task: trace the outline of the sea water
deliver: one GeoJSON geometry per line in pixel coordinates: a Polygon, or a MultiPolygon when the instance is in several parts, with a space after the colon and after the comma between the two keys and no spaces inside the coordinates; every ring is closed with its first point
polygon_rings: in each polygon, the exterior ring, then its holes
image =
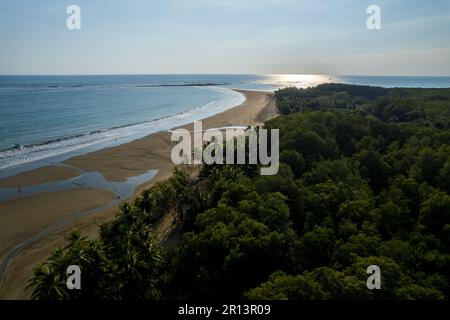
{"type": "MultiPolygon", "coordinates": [[[[127,142],[161,130],[167,130],[197,120],[202,119],[240,104],[245,100],[244,96],[229,89],[245,89],[270,91],[289,86],[306,88],[327,82],[335,82],[393,87],[450,87],[450,77],[377,77],[355,76],[303,75],[103,75],[101,76],[0,76],[0,169],[6,169],[19,165],[57,157],[62,158],[84,153],[127,142]]],[[[0,170],[1,177],[5,170],[0,170]]]]}

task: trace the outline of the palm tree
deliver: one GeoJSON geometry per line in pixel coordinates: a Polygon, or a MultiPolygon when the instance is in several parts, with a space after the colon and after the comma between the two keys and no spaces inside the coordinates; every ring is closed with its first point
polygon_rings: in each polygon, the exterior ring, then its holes
{"type": "Polygon", "coordinates": [[[136,205],[143,213],[148,214],[149,214],[154,207],[156,203],[157,199],[152,189],[150,188],[151,189],[147,189],[143,190],[140,196],[136,201],[136,205]]]}
{"type": "Polygon", "coordinates": [[[49,260],[39,265],[34,269],[33,276],[27,284],[27,288],[33,288],[32,299],[43,300],[67,300],[69,297],[66,286],[65,271],[61,273],[62,266],[66,265],[66,257],[62,249],[58,248],[53,253],[49,260]]]}

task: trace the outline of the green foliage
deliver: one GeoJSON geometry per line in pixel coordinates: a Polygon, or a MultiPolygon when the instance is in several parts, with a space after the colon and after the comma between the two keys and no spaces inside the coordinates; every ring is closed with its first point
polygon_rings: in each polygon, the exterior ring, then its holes
{"type": "Polygon", "coordinates": [[[354,85],[332,84],[323,84],[316,87],[307,89],[289,88],[280,90],[275,93],[275,97],[279,111],[284,115],[296,112],[302,112],[310,110],[319,110],[340,109],[353,108],[358,107],[367,102],[383,96],[387,94],[387,90],[380,87],[360,86],[354,85]]]}
{"type": "Polygon", "coordinates": [[[265,123],[266,129],[280,129],[280,171],[275,176],[258,176],[258,165],[202,165],[199,178],[193,179],[186,169],[176,168],[173,177],[146,190],[133,202],[123,206],[115,220],[102,226],[99,240],[87,240],[73,235],[66,248],[56,250],[49,259],[37,267],[30,283],[36,299],[231,299],[450,299],[450,89],[386,89],[374,87],[328,84],[308,89],[287,88],[275,93],[278,108],[283,115],[265,123]],[[170,213],[174,216],[181,237],[177,243],[162,250],[152,234],[152,226],[170,213]],[[65,270],[69,264],[82,265],[85,288],[79,292],[65,290],[65,270]],[[374,264],[381,267],[382,290],[367,290],[367,267],[374,264]]]}
{"type": "Polygon", "coordinates": [[[29,281],[28,286],[33,288],[32,298],[43,300],[93,299],[95,299],[111,292],[103,292],[104,285],[112,279],[108,269],[112,266],[111,265],[104,248],[101,242],[93,240],[87,240],[81,237],[79,232],[74,231],[67,237],[68,245],[64,248],[57,248],[49,259],[42,264],[38,265],[34,270],[34,277],[29,281]],[[83,270],[82,275],[82,280],[85,285],[82,290],[70,291],[67,289],[66,282],[67,277],[66,270],[71,265],[77,265],[83,270]]]}
{"type": "Polygon", "coordinates": [[[298,300],[317,299],[322,300],[326,298],[326,293],[323,289],[320,283],[316,281],[313,277],[306,275],[289,276],[281,272],[276,272],[270,276],[269,280],[263,283],[258,287],[245,294],[246,297],[251,300],[298,300]]]}

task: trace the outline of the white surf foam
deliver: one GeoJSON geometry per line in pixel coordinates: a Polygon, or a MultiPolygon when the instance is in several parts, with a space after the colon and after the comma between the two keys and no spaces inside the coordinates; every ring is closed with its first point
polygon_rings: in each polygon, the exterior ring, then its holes
{"type": "Polygon", "coordinates": [[[122,144],[137,139],[141,138],[153,133],[169,129],[211,116],[243,103],[246,99],[243,95],[235,91],[220,87],[198,87],[199,89],[208,90],[214,90],[220,94],[219,98],[206,104],[182,113],[176,114],[163,118],[116,128],[101,130],[72,137],[68,137],[55,140],[40,144],[28,146],[17,146],[16,148],[0,151],[0,169],[11,167],[70,153],[76,153],[80,154],[97,150],[110,146],[122,144]]]}

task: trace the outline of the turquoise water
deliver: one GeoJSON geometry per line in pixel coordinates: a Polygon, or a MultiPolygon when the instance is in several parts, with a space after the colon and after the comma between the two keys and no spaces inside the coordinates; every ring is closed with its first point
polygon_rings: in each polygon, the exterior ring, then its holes
{"type": "Polygon", "coordinates": [[[0,76],[0,169],[29,163],[58,156],[78,154],[130,141],[157,131],[165,130],[218,113],[243,102],[245,97],[229,89],[233,88],[272,91],[287,86],[307,87],[326,82],[335,82],[376,85],[388,87],[450,87],[450,77],[391,77],[288,75],[111,75],[109,76],[0,76]]]}

